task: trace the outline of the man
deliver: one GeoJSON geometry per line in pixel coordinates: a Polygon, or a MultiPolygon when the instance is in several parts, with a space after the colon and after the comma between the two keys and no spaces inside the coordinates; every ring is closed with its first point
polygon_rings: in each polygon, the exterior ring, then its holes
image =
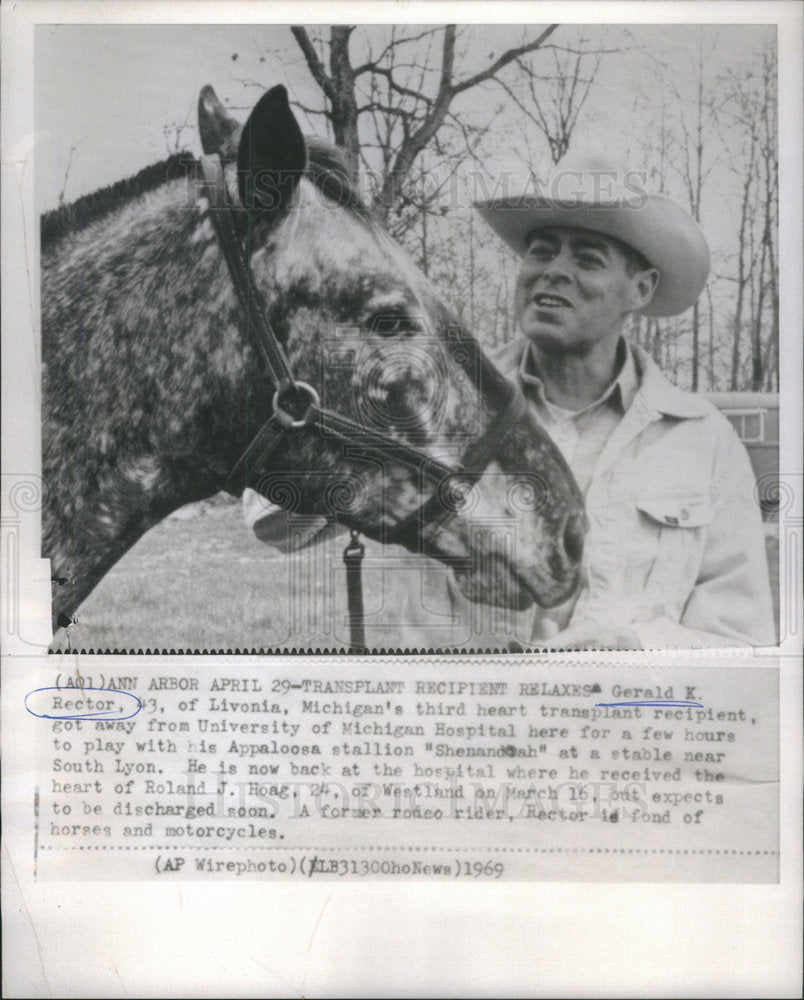
{"type": "Polygon", "coordinates": [[[704,398],[679,390],[666,380],[648,354],[623,338],[630,315],[673,316],[690,309],[703,289],[709,272],[709,248],[696,222],[673,200],[641,191],[629,176],[588,159],[573,169],[563,163],[539,196],[478,203],[482,218],[522,257],[515,293],[515,314],[522,335],[495,358],[502,371],[521,385],[535,413],[565,457],[585,496],[589,523],[580,593],[562,607],[509,615],[505,623],[466,628],[477,616],[442,569],[434,581],[412,580],[405,589],[412,598],[397,646],[431,648],[437,645],[508,648],[531,645],[570,648],[646,649],[776,643],[764,542],[751,465],[740,441],[726,419],[704,398]],[[409,620],[418,602],[423,618],[459,623],[452,642],[433,626],[419,628],[409,620]]]}

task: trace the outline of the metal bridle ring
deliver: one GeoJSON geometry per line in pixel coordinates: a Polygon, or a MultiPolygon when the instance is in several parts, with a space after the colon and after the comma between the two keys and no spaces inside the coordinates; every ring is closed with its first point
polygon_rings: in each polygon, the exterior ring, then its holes
{"type": "Polygon", "coordinates": [[[280,423],[287,427],[294,428],[300,428],[307,425],[310,411],[319,406],[320,398],[316,390],[308,384],[300,381],[296,381],[290,385],[276,391],[273,396],[272,407],[274,415],[280,423]],[[309,396],[309,402],[302,416],[295,417],[282,408],[280,404],[281,396],[291,390],[296,391],[300,390],[309,396]]]}

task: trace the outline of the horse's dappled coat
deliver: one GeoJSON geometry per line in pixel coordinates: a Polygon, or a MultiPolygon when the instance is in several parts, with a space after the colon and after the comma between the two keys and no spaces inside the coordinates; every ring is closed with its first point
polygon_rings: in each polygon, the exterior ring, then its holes
{"type": "MultiPolygon", "coordinates": [[[[44,218],[42,225],[43,442],[45,479],[43,554],[52,559],[53,576],[68,581],[54,589],[54,613],[69,616],[105,572],[145,530],[179,506],[219,491],[234,463],[271,411],[272,392],[247,331],[209,216],[217,207],[204,197],[195,161],[183,155],[44,218]]],[[[279,205],[241,208],[237,215],[255,283],[272,326],[284,344],[296,379],[318,386],[323,403],[368,426],[375,426],[451,464],[499,411],[501,377],[488,366],[480,380],[470,379],[451,353],[462,349],[457,324],[431,286],[373,219],[339,168],[337,154],[319,140],[308,143],[292,187],[285,184],[279,205]]],[[[580,519],[580,497],[562,459],[529,417],[524,415],[473,492],[465,513],[422,535],[426,551],[439,558],[463,560],[462,580],[472,598],[492,602],[556,601],[574,585],[578,556],[564,550],[567,518],[580,519]],[[512,556],[499,547],[494,526],[501,517],[516,523],[518,551],[512,556]],[[540,502],[520,503],[524,486],[535,491],[540,502]]],[[[421,504],[423,484],[403,465],[357,459],[338,443],[305,431],[279,451],[263,485],[305,513],[328,513],[378,539],[421,504]]],[[[287,167],[291,113],[285,102],[273,100],[268,121],[258,105],[247,126],[267,170],[276,170],[275,154],[287,167]]],[[[217,99],[202,91],[202,134],[230,159],[238,129],[223,114],[205,115],[203,105],[217,99]]],[[[242,172],[230,163],[226,178],[231,197],[247,196],[242,172]]]]}

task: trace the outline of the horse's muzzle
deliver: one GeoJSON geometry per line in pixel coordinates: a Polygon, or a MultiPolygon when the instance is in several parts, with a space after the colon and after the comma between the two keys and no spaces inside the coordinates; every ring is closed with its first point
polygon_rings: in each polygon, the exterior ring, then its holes
{"type": "Polygon", "coordinates": [[[562,537],[565,557],[568,567],[578,568],[582,560],[585,534],[588,529],[588,519],[582,511],[569,513],[565,519],[562,537]]]}
{"type": "Polygon", "coordinates": [[[548,608],[562,604],[574,594],[580,584],[580,572],[583,555],[585,535],[588,529],[588,520],[584,511],[580,509],[568,513],[560,530],[554,551],[550,555],[548,561],[554,584],[535,596],[540,606],[548,608]]]}

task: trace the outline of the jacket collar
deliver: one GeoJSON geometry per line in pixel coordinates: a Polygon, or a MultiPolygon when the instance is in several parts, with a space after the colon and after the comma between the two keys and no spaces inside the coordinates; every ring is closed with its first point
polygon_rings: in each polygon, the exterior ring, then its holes
{"type": "Polygon", "coordinates": [[[687,419],[704,417],[712,411],[712,404],[700,395],[680,389],[672,384],[665,376],[647,352],[636,344],[629,344],[640,378],[641,384],[637,396],[641,398],[649,410],[676,418],[687,419]]]}
{"type": "MultiPolygon", "coordinates": [[[[667,379],[647,352],[636,344],[628,343],[635,364],[640,384],[633,403],[638,403],[652,413],[665,415],[681,419],[701,418],[711,412],[711,404],[701,396],[679,389],[667,379]]],[[[520,363],[528,342],[524,336],[505,345],[493,355],[493,359],[502,373],[513,381],[518,381],[520,363]]]]}

